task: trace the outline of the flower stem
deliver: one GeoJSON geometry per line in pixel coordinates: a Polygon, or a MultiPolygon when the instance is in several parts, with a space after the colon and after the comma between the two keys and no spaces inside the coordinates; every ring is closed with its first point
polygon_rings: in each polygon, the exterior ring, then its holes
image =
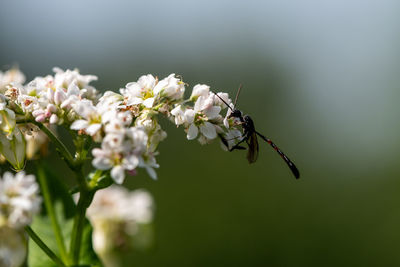
{"type": "Polygon", "coordinates": [[[44,203],[48,214],[50,218],[53,229],[62,260],[68,264],[69,260],[64,241],[60,226],[57,219],[54,208],[46,177],[43,169],[39,164],[38,173],[38,178],[40,183],[41,189],[44,199],[44,203]]]}
{"type": "MultiPolygon", "coordinates": [[[[88,185],[82,171],[82,162],[74,170],[78,182],[80,195],[79,200],[77,205],[76,214],[75,214],[73,227],[71,235],[70,251],[72,258],[73,264],[78,266],[79,262],[80,252],[83,232],[85,224],[85,220],[86,210],[90,204],[92,197],[93,193],[89,190],[88,185]]],[[[77,158],[79,158],[79,153],[77,153],[77,158]]]]}
{"type": "Polygon", "coordinates": [[[57,265],[64,267],[66,267],[66,266],[57,256],[40,238],[33,230],[30,226],[26,226],[25,229],[25,230],[33,241],[52,259],[57,265]]]}
{"type": "Polygon", "coordinates": [[[80,192],[79,200],[77,206],[77,211],[75,215],[73,228],[72,230],[71,237],[70,250],[72,257],[73,264],[75,265],[79,264],[80,250],[82,241],[82,237],[85,224],[85,218],[86,210],[90,203],[91,195],[92,193],[88,191],[80,192]]]}

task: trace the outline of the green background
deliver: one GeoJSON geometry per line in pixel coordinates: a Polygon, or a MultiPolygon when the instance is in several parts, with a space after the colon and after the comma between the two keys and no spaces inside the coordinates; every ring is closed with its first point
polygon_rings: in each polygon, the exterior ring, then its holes
{"type": "MultiPolygon", "coordinates": [[[[142,169],[136,177],[127,177],[125,185],[130,188],[146,188],[153,194],[156,204],[154,248],[128,256],[127,266],[400,266],[400,169],[399,165],[400,131],[399,123],[400,71],[400,3],[396,1],[207,1],[0,1],[0,65],[3,70],[17,63],[30,80],[39,75],[51,74],[52,67],[71,68],[78,67],[82,73],[99,75],[99,81],[94,84],[100,90],[116,90],[148,72],[163,78],[170,73],[180,74],[191,87],[187,89],[187,97],[196,83],[206,83],[215,91],[226,91],[233,95],[241,82],[244,86],[238,105],[246,113],[251,115],[258,130],[275,141],[300,169],[301,179],[295,180],[286,165],[267,144],[260,143],[261,154],[257,163],[248,165],[244,151],[223,152],[217,141],[207,147],[186,139],[185,133],[166,120],[161,121],[169,136],[160,146],[158,181],[152,181],[142,169]]],[[[56,168],[64,174],[65,165],[56,168]]]]}

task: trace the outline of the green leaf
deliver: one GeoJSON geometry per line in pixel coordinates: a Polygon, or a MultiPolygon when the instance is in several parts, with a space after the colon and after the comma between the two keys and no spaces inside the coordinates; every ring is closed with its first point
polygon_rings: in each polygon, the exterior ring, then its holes
{"type": "Polygon", "coordinates": [[[98,257],[95,253],[93,249],[92,242],[92,234],[93,230],[91,225],[87,220],[83,233],[82,244],[81,249],[80,264],[94,266],[102,266],[102,265],[98,257]]]}
{"type": "MultiPolygon", "coordinates": [[[[57,245],[52,230],[50,219],[46,217],[40,216],[36,216],[31,227],[36,233],[53,252],[59,256],[57,249],[57,245]]],[[[58,267],[57,264],[52,261],[41,249],[35,242],[29,239],[28,252],[28,266],[33,267],[58,267]]]]}

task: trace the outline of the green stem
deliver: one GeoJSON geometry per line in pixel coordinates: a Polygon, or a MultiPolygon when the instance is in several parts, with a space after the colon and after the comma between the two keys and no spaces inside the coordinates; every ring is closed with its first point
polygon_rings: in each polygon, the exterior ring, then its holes
{"type": "Polygon", "coordinates": [[[70,249],[72,256],[73,264],[77,265],[78,263],[79,265],[80,250],[82,241],[83,232],[85,224],[85,218],[86,210],[88,206],[88,202],[89,202],[91,198],[90,195],[91,193],[87,191],[83,192],[81,190],[80,195],[80,196],[77,207],[77,212],[75,216],[74,221],[73,229],[71,235],[71,240],[70,249]]]}
{"type": "Polygon", "coordinates": [[[33,230],[30,226],[26,226],[25,229],[25,230],[33,241],[52,259],[57,265],[64,267],[66,267],[66,266],[57,256],[40,238],[33,230]]]}
{"type": "Polygon", "coordinates": [[[74,219],[74,223],[71,235],[70,252],[72,256],[72,260],[74,265],[79,264],[80,250],[81,249],[82,237],[85,224],[85,220],[86,210],[88,207],[92,198],[92,193],[89,189],[85,178],[82,171],[82,165],[80,165],[74,170],[78,181],[80,194],[76,212],[74,219]]]}
{"type": "Polygon", "coordinates": [[[65,245],[64,240],[59,223],[58,222],[52,200],[51,201],[51,196],[45,174],[42,168],[39,165],[38,172],[38,178],[41,186],[41,190],[44,198],[44,203],[48,214],[50,218],[53,229],[58,247],[61,255],[62,260],[68,264],[69,260],[65,245]]]}

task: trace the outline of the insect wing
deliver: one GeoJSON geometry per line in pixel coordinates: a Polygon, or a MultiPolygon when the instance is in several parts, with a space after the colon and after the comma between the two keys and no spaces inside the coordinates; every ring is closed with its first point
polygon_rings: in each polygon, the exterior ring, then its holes
{"type": "Polygon", "coordinates": [[[249,137],[248,141],[247,139],[248,148],[247,159],[249,163],[253,163],[257,160],[259,152],[259,146],[257,138],[256,132],[253,132],[249,137]]]}

